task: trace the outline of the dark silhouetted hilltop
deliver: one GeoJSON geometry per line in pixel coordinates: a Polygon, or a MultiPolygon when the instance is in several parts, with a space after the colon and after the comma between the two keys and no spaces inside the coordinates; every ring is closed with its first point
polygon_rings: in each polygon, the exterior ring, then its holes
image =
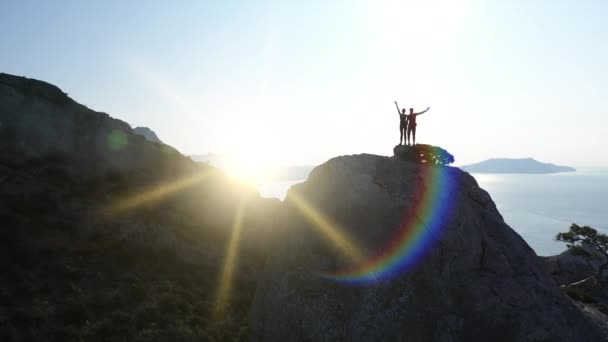
{"type": "Polygon", "coordinates": [[[150,141],[135,132],[124,122],[78,104],[56,87],[41,81],[0,73],[0,278],[0,341],[66,341],[243,340],[248,336],[248,314],[259,271],[263,264],[272,223],[280,202],[261,199],[253,189],[235,183],[214,167],[195,163],[171,147],[150,141]],[[222,287],[229,290],[222,301],[217,301],[229,245],[235,235],[242,237],[230,250],[238,255],[228,279],[222,287]]]}
{"type": "Polygon", "coordinates": [[[540,162],[532,158],[511,159],[509,158],[493,158],[478,163],[462,166],[461,169],[473,173],[525,173],[540,174],[547,173],[570,172],[576,171],[574,168],[566,166],[560,166],[553,164],[540,162]]]}

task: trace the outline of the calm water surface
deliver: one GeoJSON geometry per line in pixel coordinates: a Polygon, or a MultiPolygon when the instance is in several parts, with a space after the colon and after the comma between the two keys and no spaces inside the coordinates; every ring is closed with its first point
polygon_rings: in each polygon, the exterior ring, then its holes
{"type": "Polygon", "coordinates": [[[503,174],[473,174],[481,187],[488,191],[507,223],[522,236],[539,255],[550,255],[558,253],[565,249],[565,245],[554,240],[555,235],[561,231],[567,231],[571,223],[591,226],[603,232],[608,234],[608,170],[592,169],[583,169],[573,173],[564,173],[541,175],[503,174]]]}

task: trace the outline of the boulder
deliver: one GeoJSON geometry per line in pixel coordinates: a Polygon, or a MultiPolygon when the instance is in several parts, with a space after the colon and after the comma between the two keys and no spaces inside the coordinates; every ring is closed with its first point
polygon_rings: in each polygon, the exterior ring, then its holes
{"type": "Polygon", "coordinates": [[[438,165],[450,165],[455,161],[454,156],[447,151],[437,146],[422,144],[418,144],[414,145],[396,145],[393,150],[394,157],[405,161],[409,161],[423,164],[438,165]]]}
{"type": "MultiPolygon", "coordinates": [[[[596,252],[598,254],[589,254],[593,256],[587,258],[581,255],[574,254],[569,250],[567,250],[558,255],[542,257],[539,257],[540,265],[547,273],[551,275],[555,282],[559,285],[566,285],[583,280],[584,279],[596,275],[600,266],[603,261],[603,257],[596,252]]],[[[589,253],[594,253],[591,249],[589,253]]]]}
{"type": "Polygon", "coordinates": [[[408,162],[395,158],[363,154],[334,158],[314,169],[306,182],[293,186],[287,195],[283,217],[280,221],[283,237],[271,250],[258,286],[250,316],[252,340],[257,341],[511,341],[599,341],[607,339],[599,327],[586,317],[541,268],[534,252],[519,235],[506,224],[487,192],[480,188],[472,176],[455,168],[408,162]]]}

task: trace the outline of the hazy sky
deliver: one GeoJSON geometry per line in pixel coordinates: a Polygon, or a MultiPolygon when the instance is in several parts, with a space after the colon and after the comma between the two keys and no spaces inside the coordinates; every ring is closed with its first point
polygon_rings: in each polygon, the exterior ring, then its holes
{"type": "Polygon", "coordinates": [[[473,0],[377,1],[51,1],[1,0],[0,5],[0,71],[44,80],[59,86],[75,100],[137,126],[150,126],[161,139],[187,154],[219,153],[249,156],[266,163],[291,164],[318,163],[337,155],[360,153],[390,154],[399,137],[397,112],[392,101],[419,110],[432,106],[430,111],[418,119],[418,142],[442,146],[455,155],[458,165],[492,157],[534,157],[540,160],[577,166],[608,165],[606,134],[608,130],[608,1],[473,0]]]}

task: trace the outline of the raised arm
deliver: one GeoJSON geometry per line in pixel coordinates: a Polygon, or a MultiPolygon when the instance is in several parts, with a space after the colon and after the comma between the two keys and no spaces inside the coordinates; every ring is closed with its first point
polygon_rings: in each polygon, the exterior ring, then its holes
{"type": "Polygon", "coordinates": [[[428,108],[423,111],[418,113],[413,113],[416,115],[420,115],[426,112],[430,109],[430,107],[426,107],[428,108]]]}
{"type": "Polygon", "coordinates": [[[401,114],[401,112],[398,106],[397,101],[394,101],[395,104],[398,111],[398,114],[401,114]]]}

